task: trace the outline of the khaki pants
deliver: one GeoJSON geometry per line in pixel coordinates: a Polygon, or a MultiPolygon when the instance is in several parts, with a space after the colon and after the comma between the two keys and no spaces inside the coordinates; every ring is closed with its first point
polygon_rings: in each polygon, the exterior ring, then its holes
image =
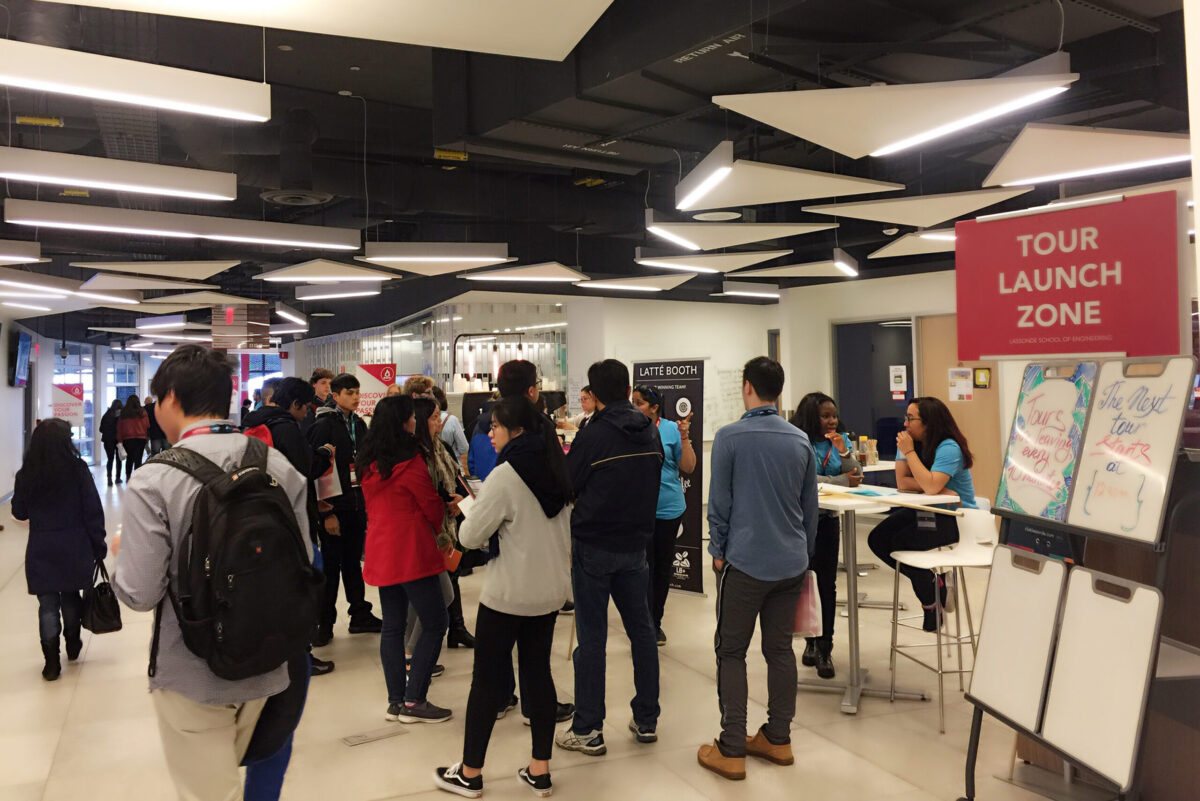
{"type": "Polygon", "coordinates": [[[151,694],[155,709],[167,765],[181,801],[240,801],[242,797],[242,780],[239,767],[267,698],[256,699],[239,705],[212,706],[200,704],[170,690],[155,690],[151,694]]]}

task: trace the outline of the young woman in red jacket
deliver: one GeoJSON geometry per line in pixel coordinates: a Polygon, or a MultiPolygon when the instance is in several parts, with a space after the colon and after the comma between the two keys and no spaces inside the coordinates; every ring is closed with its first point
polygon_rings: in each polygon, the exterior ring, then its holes
{"type": "Polygon", "coordinates": [[[130,395],[120,413],[117,424],[117,442],[123,446],[126,454],[126,481],[128,481],[133,471],[141,466],[143,456],[148,440],[149,418],[136,395],[130,395]]]}
{"type": "MultiPolygon", "coordinates": [[[[380,649],[388,696],[387,719],[408,723],[437,723],[451,719],[452,711],[429,703],[426,696],[449,622],[438,576],[445,570],[445,560],[435,541],[448,506],[434,489],[426,461],[416,437],[412,398],[401,396],[383,398],[376,406],[369,434],[358,456],[356,470],[361,479],[368,520],[364,554],[363,577],[367,583],[378,587],[383,619],[380,649]],[[409,603],[415,608],[423,630],[413,654],[411,667],[406,676],[404,635],[409,603]]],[[[449,505],[456,515],[456,495],[449,505]]]]}

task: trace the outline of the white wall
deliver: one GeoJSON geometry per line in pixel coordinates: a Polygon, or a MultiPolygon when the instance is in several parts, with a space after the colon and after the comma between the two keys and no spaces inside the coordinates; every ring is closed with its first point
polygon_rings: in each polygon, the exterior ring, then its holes
{"type": "Polygon", "coordinates": [[[12,316],[0,314],[0,419],[5,423],[0,428],[0,499],[13,491],[15,473],[20,467],[25,444],[23,440],[25,389],[10,387],[6,376],[10,367],[8,345],[10,333],[16,328],[12,316]]]}

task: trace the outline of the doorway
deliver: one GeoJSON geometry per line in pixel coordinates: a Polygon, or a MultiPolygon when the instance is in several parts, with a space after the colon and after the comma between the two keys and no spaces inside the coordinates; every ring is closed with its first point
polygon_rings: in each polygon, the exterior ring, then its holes
{"type": "Polygon", "coordinates": [[[834,329],[835,369],[835,395],[841,418],[850,432],[856,437],[864,435],[877,441],[880,460],[894,460],[896,452],[895,436],[902,430],[907,399],[913,394],[913,331],[911,318],[861,323],[835,324],[834,329]],[[903,384],[892,385],[893,368],[903,367],[903,384]]]}

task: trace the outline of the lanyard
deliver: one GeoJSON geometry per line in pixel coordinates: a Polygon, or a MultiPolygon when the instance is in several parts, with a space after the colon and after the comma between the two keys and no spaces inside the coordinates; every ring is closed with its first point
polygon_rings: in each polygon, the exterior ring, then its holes
{"type": "MultiPolygon", "coordinates": [[[[352,446],[356,454],[357,447],[356,436],[356,428],[354,425],[354,418],[352,414],[349,418],[343,418],[347,427],[349,435],[352,441],[352,446]]],[[[340,410],[337,414],[341,415],[340,410]]]]}
{"type": "Polygon", "coordinates": [[[231,434],[236,432],[233,425],[228,423],[221,423],[192,429],[180,436],[180,441],[194,436],[198,436],[210,434],[231,434]]]}
{"type": "Polygon", "coordinates": [[[746,412],[741,419],[744,420],[761,416],[778,415],[778,410],[773,406],[764,406],[746,412]]]}

